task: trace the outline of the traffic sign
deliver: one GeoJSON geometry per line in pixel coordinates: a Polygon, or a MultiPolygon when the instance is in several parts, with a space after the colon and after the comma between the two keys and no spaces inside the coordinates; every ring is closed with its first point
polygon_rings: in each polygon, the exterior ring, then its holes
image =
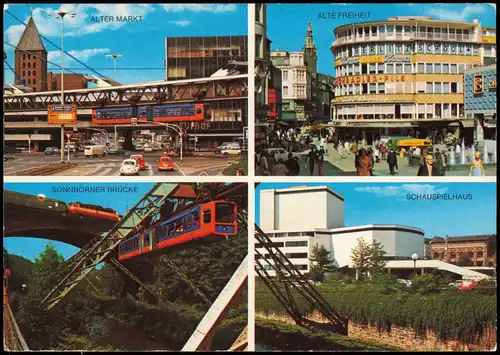
{"type": "Polygon", "coordinates": [[[76,123],[76,104],[64,105],[56,105],[52,104],[48,106],[48,124],[59,124],[57,125],[66,124],[72,124],[76,123]]]}
{"type": "Polygon", "coordinates": [[[243,142],[244,144],[248,144],[248,127],[243,127],[243,142]]]}
{"type": "Polygon", "coordinates": [[[184,135],[184,132],[180,132],[179,135],[181,137],[185,136],[184,135]]]}
{"type": "Polygon", "coordinates": [[[131,118],[131,124],[135,126],[136,124],[137,126],[137,118],[131,118]]]}

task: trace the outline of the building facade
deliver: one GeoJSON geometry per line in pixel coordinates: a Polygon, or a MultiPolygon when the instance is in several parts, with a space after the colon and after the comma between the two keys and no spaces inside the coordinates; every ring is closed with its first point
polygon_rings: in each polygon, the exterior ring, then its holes
{"type": "Polygon", "coordinates": [[[248,36],[208,36],[206,37],[166,37],[166,57],[165,61],[167,81],[192,79],[209,77],[231,62],[247,62],[248,58],[248,36]]]}
{"type": "MultiPolygon", "coordinates": [[[[417,228],[394,225],[371,225],[351,227],[344,227],[344,197],[325,186],[298,186],[290,188],[273,190],[260,190],[260,228],[303,274],[311,270],[310,258],[314,248],[323,246],[330,254],[330,258],[336,267],[352,268],[351,254],[352,250],[356,245],[359,237],[367,242],[378,241],[382,243],[388,257],[410,257],[412,253],[416,252],[422,256],[424,252],[424,232],[417,228]],[[297,205],[306,203],[308,209],[296,209],[297,205]]],[[[273,268],[273,261],[262,246],[257,244],[255,248],[259,254],[263,255],[262,263],[271,276],[275,275],[273,268]]]]}
{"type": "Polygon", "coordinates": [[[476,236],[444,237],[435,237],[429,240],[426,240],[426,244],[430,246],[430,258],[454,264],[464,264],[461,266],[492,266],[496,265],[496,235],[480,235],[476,236]]]}
{"type": "Polygon", "coordinates": [[[468,69],[464,75],[465,117],[474,119],[475,128],[474,135],[474,142],[480,142],[487,140],[496,140],[497,85],[497,74],[496,65],[491,65],[483,67],[468,69]]]}
{"type": "Polygon", "coordinates": [[[361,139],[366,138],[369,144],[379,135],[409,135],[422,138],[429,136],[433,138],[443,137],[448,131],[464,137],[468,142],[472,142],[473,120],[464,117],[464,86],[463,75],[466,70],[485,63],[496,53],[496,31],[492,29],[483,29],[477,19],[472,23],[434,20],[430,17],[415,16],[411,17],[391,17],[386,21],[365,22],[340,26],[334,30],[335,38],[331,50],[335,58],[335,98],[332,102],[332,119],[339,135],[353,135],[361,139]]]}

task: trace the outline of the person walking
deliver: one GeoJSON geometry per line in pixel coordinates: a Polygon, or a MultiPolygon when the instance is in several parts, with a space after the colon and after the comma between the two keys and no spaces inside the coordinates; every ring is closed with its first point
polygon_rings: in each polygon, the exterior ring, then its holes
{"type": "Polygon", "coordinates": [[[483,163],[481,158],[481,154],[480,152],[476,152],[475,154],[475,158],[471,163],[469,174],[469,176],[484,176],[484,168],[483,163]]]}
{"type": "Polygon", "coordinates": [[[390,174],[393,175],[395,174],[395,168],[398,169],[397,159],[397,155],[394,149],[390,149],[390,150],[387,157],[387,161],[389,166],[390,174]]]}
{"type": "Polygon", "coordinates": [[[375,145],[374,149],[374,153],[375,163],[379,163],[380,162],[379,153],[380,155],[379,145],[375,145]]]}
{"type": "Polygon", "coordinates": [[[371,160],[369,156],[367,156],[367,152],[363,149],[361,149],[359,154],[358,165],[359,166],[358,173],[359,176],[371,176],[372,164],[371,160]]]}
{"type": "Polygon", "coordinates": [[[315,162],[317,159],[316,152],[313,146],[310,151],[307,155],[305,161],[306,166],[308,161],[309,161],[309,167],[310,175],[313,176],[314,174],[314,170],[315,162]]]}
{"type": "Polygon", "coordinates": [[[421,165],[418,171],[417,176],[441,176],[441,171],[436,168],[434,164],[434,160],[432,155],[428,154],[425,158],[425,163],[421,165]]]}
{"type": "Polygon", "coordinates": [[[366,155],[370,160],[370,166],[369,173],[370,171],[370,176],[373,176],[373,171],[374,161],[373,150],[370,148],[369,148],[366,155]]]}
{"type": "Polygon", "coordinates": [[[284,163],[282,158],[279,158],[278,162],[273,166],[272,171],[272,176],[284,176],[288,175],[289,172],[284,163]]]}
{"type": "Polygon", "coordinates": [[[317,159],[319,174],[319,176],[323,176],[323,171],[324,161],[325,151],[322,145],[320,148],[317,152],[317,159]]]}
{"type": "Polygon", "coordinates": [[[267,151],[263,151],[260,157],[259,162],[259,175],[264,176],[269,176],[269,168],[268,155],[267,151]]]}
{"type": "Polygon", "coordinates": [[[439,148],[436,148],[436,152],[434,154],[434,165],[440,174],[440,176],[444,176],[445,174],[446,164],[444,156],[445,155],[440,152],[439,148]]]}
{"type": "Polygon", "coordinates": [[[460,158],[461,148],[459,144],[457,142],[455,149],[457,159],[458,158],[460,158]]]}
{"type": "Polygon", "coordinates": [[[292,153],[289,153],[288,155],[288,159],[285,163],[285,165],[288,171],[289,171],[289,175],[294,176],[299,176],[300,172],[300,165],[297,161],[298,158],[295,158],[292,153]]]}
{"type": "Polygon", "coordinates": [[[408,166],[411,167],[413,166],[413,153],[414,149],[411,147],[410,146],[408,153],[408,166]]]}

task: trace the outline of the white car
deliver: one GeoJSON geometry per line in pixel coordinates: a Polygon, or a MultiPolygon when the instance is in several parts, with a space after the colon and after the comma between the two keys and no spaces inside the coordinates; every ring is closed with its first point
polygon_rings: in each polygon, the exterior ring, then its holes
{"type": "Polygon", "coordinates": [[[276,163],[278,162],[280,158],[284,161],[288,160],[288,153],[285,149],[281,148],[266,148],[268,149],[264,149],[265,152],[266,150],[270,157],[274,158],[274,160],[276,163]]]}
{"type": "Polygon", "coordinates": [[[150,145],[149,144],[145,144],[144,147],[144,152],[151,152],[153,151],[153,147],[150,145]]]}
{"type": "Polygon", "coordinates": [[[227,147],[223,147],[220,151],[220,154],[225,155],[240,155],[241,153],[241,148],[240,148],[237,146],[225,146],[227,147]]]}
{"type": "Polygon", "coordinates": [[[139,167],[135,159],[124,159],[122,163],[120,169],[120,175],[139,175],[139,167]]]}

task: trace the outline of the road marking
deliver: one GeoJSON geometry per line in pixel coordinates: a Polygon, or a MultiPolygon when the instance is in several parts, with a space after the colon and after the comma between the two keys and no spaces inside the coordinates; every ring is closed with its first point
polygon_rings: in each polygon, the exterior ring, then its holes
{"type": "Polygon", "coordinates": [[[151,165],[148,165],[148,170],[149,176],[153,176],[154,174],[154,173],[153,169],[151,165]]]}
{"type": "Polygon", "coordinates": [[[210,176],[204,171],[202,171],[202,172],[197,175],[199,176],[210,176]]]}
{"type": "Polygon", "coordinates": [[[178,170],[183,176],[187,176],[186,175],[178,164],[174,162],[174,164],[178,169],[178,170]]]}

